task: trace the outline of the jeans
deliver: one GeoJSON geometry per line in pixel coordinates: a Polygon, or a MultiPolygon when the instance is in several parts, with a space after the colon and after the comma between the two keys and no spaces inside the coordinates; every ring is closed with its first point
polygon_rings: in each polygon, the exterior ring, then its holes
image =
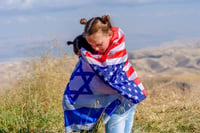
{"type": "Polygon", "coordinates": [[[132,128],[134,119],[134,116],[137,104],[135,105],[128,110],[128,111],[121,115],[117,114],[113,114],[110,119],[106,124],[105,127],[106,133],[131,133],[132,128]]]}

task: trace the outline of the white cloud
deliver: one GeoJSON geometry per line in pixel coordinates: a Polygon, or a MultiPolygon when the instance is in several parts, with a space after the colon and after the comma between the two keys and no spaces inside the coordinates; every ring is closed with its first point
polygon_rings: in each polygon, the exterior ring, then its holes
{"type": "Polygon", "coordinates": [[[31,0],[7,0],[5,1],[0,1],[0,9],[6,10],[19,9],[26,9],[31,7],[33,1],[31,0]]]}
{"type": "Polygon", "coordinates": [[[58,20],[54,17],[50,16],[45,16],[44,19],[48,21],[56,21],[58,20]]]}
{"type": "Polygon", "coordinates": [[[27,17],[21,16],[17,17],[16,18],[17,22],[21,23],[25,23],[29,21],[27,17]]]}
{"type": "Polygon", "coordinates": [[[1,18],[0,20],[0,24],[10,24],[23,23],[27,23],[34,18],[29,16],[30,17],[25,16],[27,17],[23,16],[12,16],[14,17],[5,18],[1,18]]]}
{"type": "Polygon", "coordinates": [[[114,2],[127,3],[150,3],[155,2],[160,0],[111,0],[114,2]]]}
{"type": "Polygon", "coordinates": [[[110,3],[108,2],[117,3],[132,4],[149,4],[164,3],[178,2],[182,2],[187,0],[111,0],[106,2],[110,3]]]}
{"type": "Polygon", "coordinates": [[[0,10],[16,10],[14,9],[21,10],[35,9],[42,8],[51,8],[68,7],[72,7],[83,6],[91,4],[102,4],[106,3],[113,4],[122,4],[120,3],[127,4],[142,4],[159,3],[163,3],[178,2],[182,2],[186,0],[108,0],[110,1],[104,0],[67,0],[1,0],[0,3],[0,10]]]}
{"type": "Polygon", "coordinates": [[[14,9],[23,10],[32,9],[36,8],[40,8],[47,7],[47,8],[62,7],[79,6],[84,5],[90,3],[95,3],[91,0],[83,0],[85,1],[80,0],[76,1],[66,0],[41,0],[43,1],[39,0],[5,0],[3,1],[4,0],[0,1],[0,10],[16,10],[14,9]]]}

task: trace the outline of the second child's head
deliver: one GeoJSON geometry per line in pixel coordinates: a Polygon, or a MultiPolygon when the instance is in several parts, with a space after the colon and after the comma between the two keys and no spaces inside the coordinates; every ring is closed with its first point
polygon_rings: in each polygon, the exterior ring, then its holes
{"type": "Polygon", "coordinates": [[[82,24],[85,24],[85,27],[83,35],[94,50],[99,52],[101,54],[106,53],[104,52],[108,49],[113,32],[112,31],[112,27],[110,21],[110,17],[106,15],[101,17],[96,17],[92,18],[88,21],[84,18],[80,20],[81,25],[82,24]]]}

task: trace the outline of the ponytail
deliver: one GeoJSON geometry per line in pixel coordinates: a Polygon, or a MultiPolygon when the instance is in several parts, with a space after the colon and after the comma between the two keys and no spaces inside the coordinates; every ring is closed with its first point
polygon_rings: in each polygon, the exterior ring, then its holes
{"type": "Polygon", "coordinates": [[[71,41],[67,41],[67,45],[73,45],[73,42],[71,41]]]}

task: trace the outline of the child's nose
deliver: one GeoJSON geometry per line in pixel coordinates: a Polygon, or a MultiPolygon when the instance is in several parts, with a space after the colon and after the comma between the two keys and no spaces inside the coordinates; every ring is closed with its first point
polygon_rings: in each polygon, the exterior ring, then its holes
{"type": "Polygon", "coordinates": [[[99,51],[99,48],[97,47],[94,48],[96,49],[94,50],[99,51]]]}

